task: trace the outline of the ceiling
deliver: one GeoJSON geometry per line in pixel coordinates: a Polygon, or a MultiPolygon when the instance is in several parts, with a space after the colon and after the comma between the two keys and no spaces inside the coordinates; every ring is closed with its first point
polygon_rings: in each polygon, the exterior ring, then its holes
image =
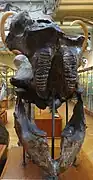
{"type": "MultiPolygon", "coordinates": [[[[74,19],[81,19],[85,20],[86,23],[87,21],[89,31],[91,31],[92,27],[90,22],[89,22],[90,20],[93,21],[93,0],[61,0],[56,0],[59,1],[59,6],[54,17],[55,21],[62,27],[62,29],[68,33],[70,33],[72,30],[72,33],[76,32],[81,33],[80,28],[79,26],[75,26],[71,27],[70,24],[70,22],[74,19]],[[86,20],[87,18],[89,20],[86,20]],[[84,19],[85,17],[86,19],[84,19]]],[[[16,6],[23,9],[24,10],[28,9],[33,11],[34,10],[41,9],[44,4],[44,1],[47,1],[45,0],[12,0],[0,0],[0,5],[4,4],[5,3],[11,4],[15,7],[11,7],[10,10],[12,10],[16,9],[16,6]]],[[[53,0],[47,0],[51,5],[51,3],[55,1],[53,0]]],[[[40,13],[38,10],[37,13],[40,13]]],[[[2,14],[1,12],[0,15],[2,14]]]]}
{"type": "MultiPolygon", "coordinates": [[[[93,21],[93,0],[59,0],[59,6],[54,17],[55,20],[59,25],[62,29],[64,31],[69,34],[73,35],[82,34],[81,28],[77,25],[72,26],[71,28],[70,23],[73,19],[87,18],[84,20],[86,21],[88,25],[88,29],[91,34],[93,32],[93,28],[90,21],[93,21]]],[[[45,0],[0,0],[0,4],[2,7],[2,3],[10,3],[14,4],[15,2],[15,6],[18,5],[18,7],[23,7],[23,9],[27,9],[28,8],[30,9],[32,5],[36,9],[41,7],[44,1],[45,0]]],[[[2,16],[2,12],[1,11],[0,16],[2,16]]],[[[53,0],[47,0],[50,1],[55,1],[53,0]]],[[[7,30],[6,33],[7,35],[7,30]]],[[[11,65],[11,60],[10,63],[11,65]]]]}
{"type": "Polygon", "coordinates": [[[60,21],[61,22],[61,26],[63,30],[67,33],[73,34],[78,33],[82,33],[79,26],[75,26],[71,27],[70,24],[70,22],[76,19],[82,19],[88,26],[89,33],[93,33],[93,0],[77,0],[79,1],[75,0],[60,0],[59,6],[56,13],[56,16],[54,17],[56,22],[60,21]]]}
{"type": "MultiPolygon", "coordinates": [[[[57,13],[55,19],[58,21],[62,21],[62,19],[66,16],[79,16],[91,19],[92,21],[93,19],[93,0],[56,0],[59,1],[59,5],[57,13]]],[[[20,3],[22,8],[22,4],[25,4],[25,9],[28,8],[28,4],[29,5],[31,9],[33,5],[34,6],[37,5],[42,6],[44,3],[44,1],[49,3],[49,5],[53,4],[54,0],[0,0],[0,6],[3,2],[3,4],[6,3],[18,4],[20,8],[20,3]],[[27,7],[26,5],[27,3],[27,7]]]]}
{"type": "MultiPolygon", "coordinates": [[[[59,0],[59,5],[57,9],[56,14],[54,17],[54,18],[57,23],[62,29],[62,30],[68,34],[73,35],[82,34],[83,32],[80,27],[81,26],[76,25],[72,26],[70,26],[71,21],[74,19],[86,18],[90,20],[87,21],[88,23],[88,28],[90,35],[93,31],[93,28],[89,22],[91,20],[92,22],[93,18],[93,0],[59,0]]],[[[42,8],[43,5],[45,0],[11,0],[0,0],[0,6],[4,8],[7,7],[3,4],[10,4],[13,6],[11,7],[10,5],[10,10],[16,10],[16,7],[20,8],[24,10],[28,9],[28,12],[30,9],[32,13],[33,10],[36,10],[42,8]]],[[[7,22],[5,27],[7,27],[10,21],[10,18],[7,22]]],[[[55,1],[53,0],[47,0],[49,3],[55,1]]],[[[0,16],[1,18],[3,12],[1,10],[0,16]]],[[[6,30],[6,34],[8,33],[6,30]]],[[[1,43],[1,39],[0,37],[0,41],[1,43]]],[[[37,13],[39,13],[38,10],[37,13]]],[[[86,19],[84,20],[86,21],[86,19]]]]}
{"type": "Polygon", "coordinates": [[[61,20],[66,16],[79,16],[91,19],[92,21],[93,19],[93,0],[77,0],[79,1],[75,0],[60,0],[60,2],[56,18],[57,20],[61,20]]]}
{"type": "MultiPolygon", "coordinates": [[[[93,21],[93,0],[63,0],[59,0],[59,5],[57,9],[56,14],[54,17],[55,20],[59,25],[62,29],[64,31],[67,33],[72,34],[81,34],[83,33],[78,25],[70,26],[70,22],[75,19],[82,19],[86,21],[84,22],[87,22],[89,33],[93,32],[93,26],[92,26],[90,21],[93,21]]],[[[38,8],[39,10],[43,5],[45,0],[13,0],[0,0],[0,6],[2,7],[4,3],[12,4],[14,6],[9,8],[11,9],[9,10],[15,10],[16,8],[17,7],[22,8],[24,10],[26,9],[31,10],[31,8],[35,10],[38,8]]],[[[53,0],[47,0],[49,3],[55,1],[53,0]]],[[[0,16],[2,16],[2,12],[1,11],[0,16]]],[[[37,13],[39,13],[38,11],[37,13]]],[[[93,25],[93,22],[92,23],[93,25]]]]}

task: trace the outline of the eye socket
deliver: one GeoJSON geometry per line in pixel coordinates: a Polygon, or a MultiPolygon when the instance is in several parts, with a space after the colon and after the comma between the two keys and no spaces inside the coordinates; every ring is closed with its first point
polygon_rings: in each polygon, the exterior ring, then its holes
{"type": "Polygon", "coordinates": [[[37,20],[38,23],[44,23],[51,24],[51,21],[42,19],[37,20]]]}
{"type": "Polygon", "coordinates": [[[24,28],[22,24],[23,23],[17,22],[15,22],[11,24],[10,27],[10,32],[13,32],[13,34],[18,34],[22,33],[24,28]]]}

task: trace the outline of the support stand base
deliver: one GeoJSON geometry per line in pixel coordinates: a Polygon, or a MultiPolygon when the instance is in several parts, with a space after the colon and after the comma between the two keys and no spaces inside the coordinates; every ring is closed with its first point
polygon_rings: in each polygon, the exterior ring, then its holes
{"type": "MultiPolygon", "coordinates": [[[[60,177],[51,177],[48,176],[45,178],[42,177],[45,176],[44,171],[40,168],[34,164],[26,158],[26,162],[27,162],[25,167],[22,166],[22,147],[14,147],[9,150],[9,152],[8,159],[6,163],[3,171],[1,175],[0,179],[4,180],[7,179],[21,179],[28,180],[26,179],[34,180],[32,179],[39,180],[37,179],[44,180],[58,180],[58,179],[59,178],[59,180],[62,180],[62,179],[66,180],[70,179],[71,180],[73,179],[78,180],[84,179],[85,180],[93,180],[93,166],[90,161],[87,157],[86,153],[85,153],[82,151],[81,151],[79,159],[80,159],[78,168],[74,168],[72,167],[68,169],[68,170],[63,173],[58,176],[60,177]]],[[[60,152],[60,148],[55,148],[55,152],[56,158],[58,157],[60,152]]]]}
{"type": "Polygon", "coordinates": [[[59,180],[59,177],[57,176],[44,176],[43,179],[46,180],[59,180]]]}

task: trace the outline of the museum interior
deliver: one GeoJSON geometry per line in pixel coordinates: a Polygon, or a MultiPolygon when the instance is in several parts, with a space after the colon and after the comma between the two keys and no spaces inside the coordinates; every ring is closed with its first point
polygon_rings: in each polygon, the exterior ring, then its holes
{"type": "Polygon", "coordinates": [[[0,0],[0,179],[27,179],[36,180],[34,179],[56,180],[60,179],[65,180],[93,180],[93,0],[12,0],[0,0]]]}

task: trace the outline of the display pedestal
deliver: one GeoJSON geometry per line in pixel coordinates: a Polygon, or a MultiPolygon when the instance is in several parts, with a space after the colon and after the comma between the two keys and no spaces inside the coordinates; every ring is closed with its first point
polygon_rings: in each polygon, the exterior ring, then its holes
{"type": "Polygon", "coordinates": [[[27,166],[23,166],[22,161],[23,161],[22,158],[22,147],[13,147],[15,148],[11,148],[9,151],[9,155],[5,166],[1,176],[1,179],[21,179],[19,180],[24,179],[31,179],[29,180],[39,179],[41,180],[42,178],[42,172],[40,168],[36,165],[32,163],[32,162],[28,160],[27,164],[25,165],[27,166]]]}
{"type": "MultiPolygon", "coordinates": [[[[9,154],[8,159],[3,171],[0,179],[22,179],[27,180],[25,179],[34,180],[42,180],[42,176],[43,172],[38,166],[34,164],[30,161],[28,161],[27,165],[24,167],[22,164],[22,147],[14,147],[9,150],[9,154]]],[[[93,180],[93,166],[89,160],[84,152],[81,152],[80,155],[79,162],[79,166],[77,168],[73,167],[70,168],[62,174],[60,174],[59,179],[60,180],[83,180],[81,179],[88,180],[93,180]]],[[[59,155],[60,148],[55,148],[55,153],[57,158],[59,155]]]]}
{"type": "Polygon", "coordinates": [[[0,174],[1,174],[6,161],[7,155],[7,146],[2,144],[0,144],[0,174]]]}
{"type": "Polygon", "coordinates": [[[1,108],[8,109],[8,99],[6,98],[4,98],[3,101],[0,102],[0,104],[1,108]]]}
{"type": "MultiPolygon", "coordinates": [[[[1,175],[1,178],[0,179],[20,179],[20,180],[22,179],[37,180],[35,179],[40,180],[46,180],[42,177],[44,177],[44,173],[42,169],[37,166],[37,165],[32,163],[31,160],[30,160],[26,158],[26,164],[24,167],[23,164],[22,154],[23,152],[22,147],[13,147],[9,150],[8,157],[8,158],[5,166],[1,175]]],[[[55,158],[58,158],[59,156],[59,148],[54,148],[56,149],[55,158]]]]}
{"type": "Polygon", "coordinates": [[[3,156],[6,149],[6,145],[0,144],[0,161],[2,157],[3,156]]]}
{"type": "Polygon", "coordinates": [[[0,120],[5,126],[7,122],[7,111],[5,109],[1,109],[0,114],[0,120]]]}
{"type": "MultiPolygon", "coordinates": [[[[47,110],[41,110],[37,108],[35,108],[35,121],[38,128],[45,131],[46,133],[47,131],[47,136],[50,137],[52,137],[52,113],[51,113],[47,110]]],[[[58,118],[55,118],[55,139],[56,137],[59,138],[61,137],[62,127],[62,119],[60,115],[59,116],[58,118]]]]}

